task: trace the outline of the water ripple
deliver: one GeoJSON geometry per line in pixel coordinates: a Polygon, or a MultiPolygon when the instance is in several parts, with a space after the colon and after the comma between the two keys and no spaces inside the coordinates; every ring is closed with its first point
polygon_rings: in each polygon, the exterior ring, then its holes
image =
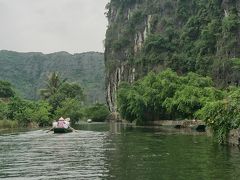
{"type": "Polygon", "coordinates": [[[101,179],[109,171],[105,167],[104,142],[108,132],[102,132],[80,131],[76,133],[62,134],[57,135],[55,134],[48,134],[41,130],[18,134],[14,134],[7,136],[2,136],[0,140],[0,178],[13,179],[31,179],[35,180],[46,179],[101,179]]]}

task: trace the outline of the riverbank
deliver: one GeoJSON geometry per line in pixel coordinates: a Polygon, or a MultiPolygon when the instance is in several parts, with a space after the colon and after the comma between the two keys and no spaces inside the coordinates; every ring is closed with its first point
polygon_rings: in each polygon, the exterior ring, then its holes
{"type": "MultiPolygon", "coordinates": [[[[207,126],[205,122],[201,120],[159,120],[157,121],[149,121],[143,126],[142,127],[156,128],[159,127],[169,127],[173,129],[182,129],[187,132],[189,132],[193,130],[195,131],[204,132],[206,131],[208,135],[213,136],[213,132],[211,129],[211,127],[207,126]]],[[[226,142],[227,144],[233,146],[239,146],[240,148],[240,128],[236,129],[234,129],[230,130],[228,134],[227,133],[226,142]]],[[[120,115],[118,115],[116,119],[112,118],[111,121],[119,122],[128,122],[125,120],[120,120],[120,115]]]]}
{"type": "Polygon", "coordinates": [[[236,129],[234,129],[230,131],[228,135],[227,142],[231,145],[236,146],[240,146],[240,128],[236,129]]]}
{"type": "Polygon", "coordinates": [[[154,126],[172,126],[176,128],[192,128],[198,130],[205,131],[206,126],[204,122],[200,120],[160,120],[158,121],[151,121],[147,123],[147,125],[154,126]]]}

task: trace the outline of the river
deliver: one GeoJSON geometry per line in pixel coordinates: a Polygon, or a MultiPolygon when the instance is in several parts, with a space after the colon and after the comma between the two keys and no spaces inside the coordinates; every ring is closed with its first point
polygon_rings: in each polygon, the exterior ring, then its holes
{"type": "Polygon", "coordinates": [[[46,130],[38,130],[14,132],[0,132],[0,179],[22,180],[78,179],[76,180],[88,179],[148,180],[153,179],[159,180],[163,179],[184,180],[216,180],[224,180],[239,179],[240,175],[240,153],[238,148],[224,146],[220,146],[213,142],[212,138],[203,133],[192,133],[175,130],[156,128],[138,128],[114,123],[110,124],[83,124],[78,126],[78,131],[66,134],[60,134],[46,133],[46,130]]]}

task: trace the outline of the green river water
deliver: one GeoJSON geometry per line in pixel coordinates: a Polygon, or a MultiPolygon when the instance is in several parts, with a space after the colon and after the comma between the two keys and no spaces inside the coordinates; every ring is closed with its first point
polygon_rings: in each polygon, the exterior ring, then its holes
{"type": "Polygon", "coordinates": [[[238,148],[217,145],[213,140],[204,133],[188,132],[163,128],[138,128],[115,123],[109,124],[83,124],[76,127],[79,131],[66,134],[60,134],[46,133],[46,130],[37,130],[17,132],[0,132],[0,179],[19,180],[78,179],[109,179],[132,180],[179,180],[223,180],[240,179],[240,153],[238,148]]]}

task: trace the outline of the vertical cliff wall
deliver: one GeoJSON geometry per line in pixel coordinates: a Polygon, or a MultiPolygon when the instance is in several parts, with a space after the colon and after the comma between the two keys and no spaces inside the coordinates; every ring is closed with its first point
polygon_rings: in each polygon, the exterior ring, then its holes
{"type": "Polygon", "coordinates": [[[106,34],[105,47],[106,80],[107,100],[110,109],[113,113],[117,110],[116,103],[116,92],[121,81],[133,82],[139,78],[145,75],[150,71],[154,71],[158,72],[169,67],[176,71],[180,74],[192,71],[205,75],[211,76],[214,80],[217,86],[221,87],[233,84],[237,85],[240,84],[240,11],[240,1],[234,0],[135,0],[112,0],[107,6],[108,11],[107,16],[109,24],[106,34]]]}

